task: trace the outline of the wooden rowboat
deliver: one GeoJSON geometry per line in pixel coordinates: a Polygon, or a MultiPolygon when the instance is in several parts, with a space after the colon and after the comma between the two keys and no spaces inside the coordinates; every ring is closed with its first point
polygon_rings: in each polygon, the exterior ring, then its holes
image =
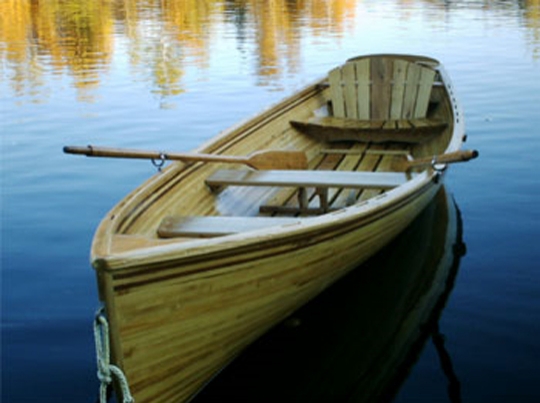
{"type": "MultiPolygon", "coordinates": [[[[442,163],[471,159],[477,153],[460,151],[464,136],[464,118],[447,75],[436,60],[425,57],[394,55],[377,55],[354,58],[330,72],[327,76],[244,123],[226,131],[191,154],[124,153],[135,158],[179,159],[132,192],[107,214],[96,232],[90,257],[97,274],[100,295],[110,325],[111,361],[124,372],[136,402],[179,402],[189,399],[218,371],[254,340],[392,240],[425,208],[436,193],[444,176],[442,163]]],[[[114,157],[115,151],[91,147],[83,150],[67,147],[64,151],[114,157]]]]}

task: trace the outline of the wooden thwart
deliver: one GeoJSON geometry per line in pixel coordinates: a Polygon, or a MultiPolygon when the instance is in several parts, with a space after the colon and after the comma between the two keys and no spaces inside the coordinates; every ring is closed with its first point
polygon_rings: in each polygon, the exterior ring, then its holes
{"type": "Polygon", "coordinates": [[[328,117],[313,117],[305,121],[295,120],[290,122],[292,126],[302,132],[312,136],[320,140],[330,142],[351,141],[381,143],[388,142],[421,143],[431,139],[435,136],[439,135],[448,125],[444,122],[439,120],[422,118],[415,119],[381,120],[359,120],[344,118],[328,117]]]}
{"type": "Polygon", "coordinates": [[[305,188],[312,187],[316,189],[316,193],[320,199],[320,206],[323,212],[328,211],[328,188],[384,189],[391,189],[405,183],[408,179],[407,174],[399,172],[360,172],[338,171],[303,171],[287,170],[265,171],[233,170],[219,170],[206,179],[206,184],[214,189],[224,186],[266,186],[299,187],[299,197],[300,212],[307,209],[308,203],[305,188]]]}
{"type": "Polygon", "coordinates": [[[280,217],[230,217],[208,216],[167,216],[162,221],[158,229],[158,235],[162,238],[187,237],[199,237],[204,238],[221,236],[250,231],[282,225],[299,223],[302,220],[298,218],[280,217]]]}
{"type": "Polygon", "coordinates": [[[359,172],[337,171],[306,171],[284,170],[253,171],[247,170],[219,170],[206,179],[206,182],[210,187],[215,188],[222,186],[263,186],[304,187],[327,188],[332,187],[389,189],[403,184],[407,181],[407,177],[405,173],[397,172],[359,172]]]}

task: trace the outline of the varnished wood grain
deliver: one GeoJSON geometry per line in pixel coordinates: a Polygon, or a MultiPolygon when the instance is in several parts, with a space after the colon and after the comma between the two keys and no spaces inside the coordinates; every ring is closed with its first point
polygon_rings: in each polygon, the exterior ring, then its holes
{"type": "Polygon", "coordinates": [[[327,171],[288,171],[284,170],[274,171],[225,170],[215,171],[212,176],[206,179],[206,183],[213,187],[217,187],[225,185],[230,186],[278,186],[301,187],[327,187],[372,188],[378,188],[383,189],[396,187],[403,184],[408,180],[404,173],[382,172],[377,173],[369,172],[327,171]]]}
{"type": "MultiPolygon", "coordinates": [[[[95,235],[91,253],[92,264],[96,270],[100,297],[105,305],[111,332],[112,361],[124,371],[137,403],[169,403],[186,401],[218,371],[260,335],[380,249],[408,225],[430,201],[441,184],[434,181],[436,174],[429,166],[418,172],[414,178],[396,183],[392,189],[368,189],[369,184],[354,190],[343,188],[350,184],[333,182],[327,196],[330,213],[304,219],[292,217],[293,223],[248,230],[206,239],[186,234],[170,239],[159,239],[158,227],[166,216],[186,216],[203,219],[257,217],[261,206],[272,204],[285,208],[297,205],[296,190],[270,186],[227,186],[215,193],[204,182],[224,168],[250,172],[241,165],[175,162],[128,195],[104,217],[95,235]]],[[[299,151],[307,155],[309,175],[318,180],[309,183],[316,187],[327,170],[339,174],[358,174],[373,178],[389,175],[405,177],[404,169],[397,169],[394,162],[406,153],[417,159],[460,150],[464,129],[459,106],[448,96],[450,83],[446,74],[435,60],[423,57],[391,55],[356,58],[353,67],[337,68],[330,75],[220,135],[195,150],[199,154],[245,156],[257,151],[273,149],[299,151]],[[433,86],[416,98],[428,97],[427,122],[437,120],[443,122],[440,132],[421,143],[405,143],[402,137],[380,144],[343,139],[335,143],[306,134],[291,125],[290,121],[310,121],[316,113],[345,117],[348,98],[350,108],[356,102],[356,110],[366,129],[405,131],[420,128],[402,114],[404,108],[414,113],[419,101],[408,107],[404,101],[400,119],[394,99],[399,99],[401,88],[392,94],[391,83],[403,75],[400,66],[407,65],[407,82],[411,65],[429,66],[442,85],[433,86]],[[356,81],[356,101],[352,101],[350,89],[343,87],[343,73],[356,81]],[[389,91],[373,98],[374,81],[385,83],[389,91]],[[325,154],[320,151],[334,148],[352,152],[343,154],[325,154]],[[367,114],[367,110],[385,111],[383,120],[367,114]],[[341,92],[342,105],[333,102],[334,92],[341,92]],[[384,120],[393,120],[391,127],[382,128],[384,120]]],[[[318,197],[313,190],[306,193],[308,208],[318,204],[318,197]]],[[[291,176],[294,186],[307,185],[306,178],[295,182],[291,176]]],[[[274,211],[276,218],[283,218],[281,211],[274,211]]]]}
{"type": "Polygon", "coordinates": [[[163,219],[158,229],[158,235],[162,238],[167,238],[183,236],[202,237],[211,237],[227,235],[235,233],[250,231],[288,224],[289,225],[299,223],[299,219],[280,217],[212,217],[172,216],[168,216],[163,219]]]}
{"type": "Polygon", "coordinates": [[[294,127],[303,132],[321,140],[330,142],[347,141],[378,142],[376,143],[391,142],[420,143],[425,142],[442,133],[447,128],[448,123],[442,120],[426,119],[422,119],[378,120],[374,121],[368,120],[359,120],[340,118],[327,116],[325,117],[313,117],[305,121],[294,120],[290,122],[294,127]]]}

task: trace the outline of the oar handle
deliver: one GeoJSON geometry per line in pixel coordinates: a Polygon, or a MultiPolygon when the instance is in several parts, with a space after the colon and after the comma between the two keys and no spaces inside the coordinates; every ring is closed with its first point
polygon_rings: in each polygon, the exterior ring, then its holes
{"type": "Polygon", "coordinates": [[[477,150],[462,150],[444,154],[436,155],[432,157],[420,158],[415,160],[407,161],[407,168],[411,168],[433,164],[442,164],[460,162],[464,162],[478,157],[479,153],[477,150]]]}
{"type": "Polygon", "coordinates": [[[247,157],[237,156],[225,156],[208,154],[184,153],[175,153],[155,151],[127,149],[123,149],[104,147],[98,147],[89,145],[84,147],[78,146],[64,146],[64,153],[84,155],[90,157],[128,158],[137,159],[154,159],[169,160],[192,161],[198,162],[201,161],[222,162],[241,163],[245,161],[247,157]]]}
{"type": "Polygon", "coordinates": [[[64,153],[82,155],[90,157],[103,157],[122,158],[145,159],[171,159],[169,158],[163,158],[168,156],[164,153],[156,151],[121,149],[102,147],[97,147],[89,145],[87,146],[65,146],[63,149],[64,153]]]}
{"type": "Polygon", "coordinates": [[[133,158],[137,159],[168,160],[177,160],[187,162],[217,162],[239,164],[244,164],[256,169],[307,169],[307,159],[305,153],[300,151],[278,150],[261,150],[253,153],[247,156],[242,156],[207,154],[195,153],[176,153],[155,151],[124,149],[90,146],[83,147],[79,146],[64,146],[64,153],[84,155],[92,157],[133,158]]]}

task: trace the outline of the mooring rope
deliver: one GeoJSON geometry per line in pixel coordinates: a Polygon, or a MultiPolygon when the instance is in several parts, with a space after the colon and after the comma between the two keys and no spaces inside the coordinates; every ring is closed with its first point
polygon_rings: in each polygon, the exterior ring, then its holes
{"type": "Polygon", "coordinates": [[[120,368],[110,363],[109,330],[109,326],[102,306],[96,313],[94,321],[94,333],[96,349],[98,371],[97,376],[100,381],[100,403],[107,403],[107,388],[113,381],[113,376],[120,388],[123,399],[123,403],[134,403],[134,399],[131,395],[127,379],[120,368]]]}

